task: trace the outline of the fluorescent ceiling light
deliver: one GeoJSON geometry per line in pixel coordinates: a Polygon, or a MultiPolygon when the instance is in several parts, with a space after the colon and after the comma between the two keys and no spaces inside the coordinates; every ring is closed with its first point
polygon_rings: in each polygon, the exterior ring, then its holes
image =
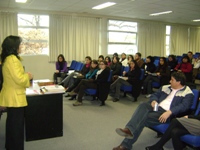
{"type": "Polygon", "coordinates": [[[108,7],[109,7],[116,4],[117,3],[111,2],[108,2],[101,4],[94,7],[91,9],[102,9],[108,7]]]}
{"type": "Polygon", "coordinates": [[[164,11],[166,12],[162,12],[150,14],[150,16],[156,16],[166,14],[172,13],[172,11],[164,11]]]}
{"type": "Polygon", "coordinates": [[[15,2],[20,3],[26,3],[28,1],[26,0],[15,0],[15,2]]]}
{"type": "Polygon", "coordinates": [[[200,19],[197,19],[193,20],[193,22],[199,22],[200,20],[200,19]]]}

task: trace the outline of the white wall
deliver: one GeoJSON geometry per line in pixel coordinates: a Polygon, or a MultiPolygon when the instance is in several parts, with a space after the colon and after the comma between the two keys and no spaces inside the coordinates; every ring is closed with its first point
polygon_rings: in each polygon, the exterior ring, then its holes
{"type": "Polygon", "coordinates": [[[34,79],[51,79],[52,81],[53,77],[53,74],[55,70],[55,63],[49,63],[48,57],[50,56],[44,55],[33,55],[31,56],[21,56],[22,58],[22,64],[24,65],[26,73],[27,72],[31,72],[33,75],[34,79]]]}

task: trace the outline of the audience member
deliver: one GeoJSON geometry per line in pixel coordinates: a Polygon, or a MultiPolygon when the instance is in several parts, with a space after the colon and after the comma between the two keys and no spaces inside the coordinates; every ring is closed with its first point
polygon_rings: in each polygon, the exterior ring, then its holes
{"type": "Polygon", "coordinates": [[[168,63],[167,61],[169,68],[170,66],[170,70],[174,70],[175,66],[176,68],[177,62],[175,55],[169,55],[168,58],[168,63]]]}
{"type": "Polygon", "coordinates": [[[166,59],[165,57],[160,57],[160,60],[159,65],[155,72],[156,73],[149,73],[147,77],[145,79],[143,83],[143,87],[146,92],[147,93],[146,98],[149,98],[153,92],[152,89],[152,82],[156,82],[160,83],[161,86],[169,83],[170,72],[167,64],[166,59]]]}
{"type": "Polygon", "coordinates": [[[119,75],[121,75],[121,71],[122,65],[119,61],[119,58],[117,57],[113,57],[112,62],[110,66],[110,68],[112,71],[112,77],[111,78],[113,82],[116,78],[118,78],[119,75]]]}
{"type": "Polygon", "coordinates": [[[100,62],[104,60],[104,56],[102,55],[101,54],[98,58],[98,62],[100,62]]]}
{"type": "Polygon", "coordinates": [[[0,103],[1,109],[5,107],[7,108],[7,115],[5,133],[6,134],[5,139],[5,148],[8,150],[24,150],[24,122],[25,108],[28,104],[27,105],[26,94],[26,88],[30,86],[30,81],[33,77],[31,73],[27,72],[26,74],[25,72],[21,62],[21,59],[19,55],[21,52],[21,44],[22,40],[19,36],[15,36],[9,35],[11,36],[6,37],[3,42],[2,45],[2,51],[1,55],[2,67],[3,80],[3,84],[0,96],[0,103]]]}
{"type": "Polygon", "coordinates": [[[59,56],[58,54],[56,65],[56,70],[54,74],[54,83],[58,84],[57,83],[57,77],[61,77],[61,81],[65,76],[67,74],[64,74],[68,72],[67,65],[67,63],[63,55],[61,53],[59,56]]]}
{"type": "Polygon", "coordinates": [[[63,80],[62,81],[62,82],[58,84],[63,84],[64,87],[67,88],[71,86],[72,86],[73,82],[74,84],[74,80],[73,76],[76,76],[74,75],[81,77],[83,77],[89,72],[91,63],[92,60],[90,56],[86,56],[85,59],[85,64],[80,72],[77,71],[72,73],[63,80]]]}
{"type": "Polygon", "coordinates": [[[193,83],[196,78],[199,71],[200,65],[200,55],[196,58],[195,58],[193,70],[193,83]]]}
{"type": "MultiPolygon", "coordinates": [[[[81,81],[82,79],[86,79],[91,80],[95,79],[95,76],[99,68],[98,65],[98,61],[96,60],[92,60],[91,67],[90,65],[90,70],[84,77],[80,78],[78,77],[80,76],[74,76],[75,80],[76,79],[74,83],[68,88],[67,88],[65,97],[68,97],[68,92],[70,92],[75,88],[76,88],[81,81]]],[[[72,96],[69,100],[72,100],[76,98],[76,96],[72,96]]]]}
{"type": "Polygon", "coordinates": [[[135,54],[135,60],[140,68],[141,68],[144,63],[143,59],[140,58],[142,57],[141,52],[140,54],[139,52],[135,54]]]}
{"type": "Polygon", "coordinates": [[[128,55],[128,66],[129,64],[132,60],[134,60],[134,59],[133,55],[128,55]]]}
{"type": "Polygon", "coordinates": [[[187,54],[187,55],[189,58],[189,63],[194,64],[193,53],[194,52],[189,51],[187,54]]]}
{"type": "Polygon", "coordinates": [[[106,56],[105,58],[105,62],[106,60],[109,67],[111,64],[111,58],[108,56],[106,56]]]}
{"type": "Polygon", "coordinates": [[[72,96],[78,94],[78,100],[72,105],[74,106],[78,106],[82,105],[82,98],[84,94],[84,91],[89,88],[96,89],[97,89],[98,92],[97,95],[101,101],[100,107],[101,106],[105,105],[105,101],[107,98],[109,90],[109,87],[108,78],[110,74],[110,69],[111,68],[107,67],[107,63],[106,61],[101,61],[99,64],[99,68],[101,69],[97,72],[95,80],[89,80],[83,79],[79,84],[73,91],[68,94],[72,96]]]}
{"type": "Polygon", "coordinates": [[[130,120],[127,124],[124,129],[118,128],[117,127],[116,132],[120,135],[125,137],[125,138],[120,145],[112,149],[115,150],[130,150],[132,149],[132,145],[136,142],[142,131],[144,127],[150,127],[164,123],[170,123],[171,119],[178,115],[184,114],[188,112],[192,104],[193,100],[193,93],[190,89],[189,87],[185,86],[186,79],[184,74],[175,72],[171,75],[170,85],[167,85],[163,86],[155,93],[150,97],[150,101],[145,103],[141,103],[137,108],[130,120]],[[158,111],[153,111],[156,105],[158,105],[158,111]]]}
{"type": "Polygon", "coordinates": [[[122,66],[128,66],[128,61],[126,57],[126,54],[124,53],[121,54],[121,59],[119,60],[122,64],[122,66]]]}
{"type": "Polygon", "coordinates": [[[152,146],[146,147],[146,150],[161,150],[165,143],[171,139],[172,139],[173,146],[174,150],[182,150],[185,148],[185,144],[181,141],[181,136],[183,136],[188,134],[197,135],[195,136],[200,136],[200,114],[196,116],[192,115],[184,116],[185,117],[175,119],[175,118],[172,120],[168,128],[165,132],[164,134],[158,142],[152,146]]]}
{"type": "Polygon", "coordinates": [[[118,53],[114,53],[113,56],[114,57],[118,57],[118,53]]]}
{"type": "MultiPolygon", "coordinates": [[[[137,64],[135,60],[132,60],[130,63],[130,68],[128,72],[123,71],[123,77],[120,77],[112,83],[110,87],[111,91],[114,91],[114,98],[113,102],[115,102],[119,101],[120,95],[120,89],[121,85],[133,85],[131,86],[135,85],[139,86],[138,84],[140,80],[139,80],[141,72],[140,69],[137,64]]],[[[135,88],[132,88],[133,90],[132,94],[134,99],[133,101],[137,101],[137,96],[138,98],[141,89],[140,88],[138,93],[135,88]]]]}
{"type": "Polygon", "coordinates": [[[142,67],[144,69],[146,74],[150,73],[154,73],[156,69],[156,67],[154,63],[154,58],[152,56],[148,56],[147,58],[146,56],[146,62],[142,65],[141,69],[142,67]]]}
{"type": "Polygon", "coordinates": [[[186,81],[188,82],[192,82],[192,65],[191,65],[189,57],[186,55],[187,56],[183,56],[182,61],[182,62],[175,67],[174,70],[179,72],[183,72],[184,73],[186,77],[186,81]]]}

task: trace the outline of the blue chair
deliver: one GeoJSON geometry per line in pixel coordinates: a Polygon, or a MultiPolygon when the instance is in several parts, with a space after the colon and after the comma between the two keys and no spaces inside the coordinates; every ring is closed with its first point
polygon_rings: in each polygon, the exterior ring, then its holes
{"type": "MultiPolygon", "coordinates": [[[[120,88],[120,90],[124,92],[124,98],[126,96],[126,92],[132,92],[132,86],[130,85],[131,86],[126,85],[122,85],[120,88]]],[[[142,81],[144,77],[144,69],[141,69],[140,81],[141,80],[142,81]]]]}
{"type": "Polygon", "coordinates": [[[159,59],[155,59],[154,62],[155,66],[158,67],[160,59],[159,61],[159,59]]]}
{"type": "MultiPolygon", "coordinates": [[[[86,94],[91,95],[96,95],[97,91],[96,89],[86,89],[85,92],[86,94]]],[[[112,74],[112,70],[111,70],[107,81],[110,82],[112,74]]],[[[94,97],[93,98],[94,100],[94,97]]]]}
{"type": "MultiPolygon", "coordinates": [[[[181,140],[188,145],[194,148],[199,148],[200,146],[200,136],[197,136],[189,134],[187,135],[185,135],[181,137],[181,140]]],[[[200,111],[200,101],[198,105],[198,106],[195,112],[195,115],[199,115],[200,111]]]]}
{"type": "Polygon", "coordinates": [[[74,70],[77,62],[78,61],[72,60],[71,64],[69,68],[69,70],[74,70]]]}
{"type": "Polygon", "coordinates": [[[77,62],[75,67],[74,70],[79,71],[81,70],[82,64],[81,62],[77,62]]]}
{"type": "MultiPolygon", "coordinates": [[[[165,134],[164,133],[167,129],[169,125],[168,123],[162,123],[164,124],[160,124],[152,127],[150,128],[159,133],[165,134]]],[[[193,89],[192,91],[194,94],[193,103],[190,109],[192,111],[194,111],[196,108],[198,100],[199,95],[199,91],[197,89],[193,89]]]]}

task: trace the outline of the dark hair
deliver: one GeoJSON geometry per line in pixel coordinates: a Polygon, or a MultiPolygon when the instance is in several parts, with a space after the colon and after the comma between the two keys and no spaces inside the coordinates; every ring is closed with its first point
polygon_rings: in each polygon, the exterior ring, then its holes
{"type": "Polygon", "coordinates": [[[182,57],[182,62],[183,60],[183,59],[187,59],[189,63],[190,61],[190,60],[188,56],[186,55],[182,57]]]}
{"type": "Polygon", "coordinates": [[[111,58],[108,56],[106,56],[105,59],[105,61],[107,57],[108,59],[108,61],[111,62],[111,58]]]}
{"type": "MultiPolygon", "coordinates": [[[[177,61],[176,60],[176,59],[175,55],[169,55],[168,58],[171,57],[173,62],[177,61]]],[[[168,60],[169,62],[169,59],[168,60]]]]}
{"type": "Polygon", "coordinates": [[[193,55],[193,52],[191,51],[189,51],[187,52],[193,55]]]}
{"type": "Polygon", "coordinates": [[[86,56],[85,59],[90,59],[88,60],[92,61],[92,58],[90,56],[86,56]]]}
{"type": "Polygon", "coordinates": [[[119,57],[113,57],[112,59],[112,63],[113,63],[113,59],[116,58],[117,62],[119,62],[119,57]]]}
{"type": "Polygon", "coordinates": [[[61,62],[66,62],[66,61],[63,54],[59,54],[57,58],[57,62],[59,62],[59,57],[60,57],[64,60],[61,62]]]}
{"type": "Polygon", "coordinates": [[[96,64],[97,66],[94,68],[93,69],[91,64],[90,69],[90,70],[94,70],[94,69],[98,68],[98,61],[96,60],[92,60],[92,63],[96,64]]]}
{"type": "Polygon", "coordinates": [[[18,36],[14,36],[10,35],[11,36],[6,37],[3,42],[2,45],[2,49],[1,58],[2,64],[3,64],[7,56],[12,55],[12,54],[15,55],[19,60],[20,58],[18,55],[18,53],[19,47],[22,41],[22,38],[18,36]]]}
{"type": "Polygon", "coordinates": [[[100,60],[100,64],[102,62],[106,65],[108,65],[107,61],[103,60],[101,62],[100,60]]]}
{"type": "Polygon", "coordinates": [[[97,58],[102,58],[104,61],[104,57],[105,56],[101,55],[97,58]]]}
{"type": "Polygon", "coordinates": [[[172,76],[176,81],[180,81],[180,84],[184,86],[186,82],[186,78],[184,73],[182,72],[174,72],[171,74],[171,78],[172,76]]]}
{"type": "MultiPolygon", "coordinates": [[[[140,69],[140,67],[139,67],[137,62],[134,60],[129,61],[132,62],[136,65],[135,66],[134,68],[136,69],[140,69]]],[[[129,66],[130,68],[130,64],[129,62],[129,66]]]]}
{"type": "Polygon", "coordinates": [[[140,57],[142,56],[141,53],[137,52],[136,54],[140,57]]]}
{"type": "Polygon", "coordinates": [[[127,56],[132,58],[132,60],[134,60],[134,59],[133,55],[129,55],[127,56]]]}
{"type": "Polygon", "coordinates": [[[125,55],[127,54],[123,53],[120,55],[124,55],[127,56],[125,55]]]}
{"type": "Polygon", "coordinates": [[[150,56],[145,57],[149,59],[150,59],[151,63],[155,62],[154,61],[154,57],[150,56]]]}
{"type": "Polygon", "coordinates": [[[113,56],[114,58],[114,56],[118,57],[118,53],[114,53],[113,56]]]}

